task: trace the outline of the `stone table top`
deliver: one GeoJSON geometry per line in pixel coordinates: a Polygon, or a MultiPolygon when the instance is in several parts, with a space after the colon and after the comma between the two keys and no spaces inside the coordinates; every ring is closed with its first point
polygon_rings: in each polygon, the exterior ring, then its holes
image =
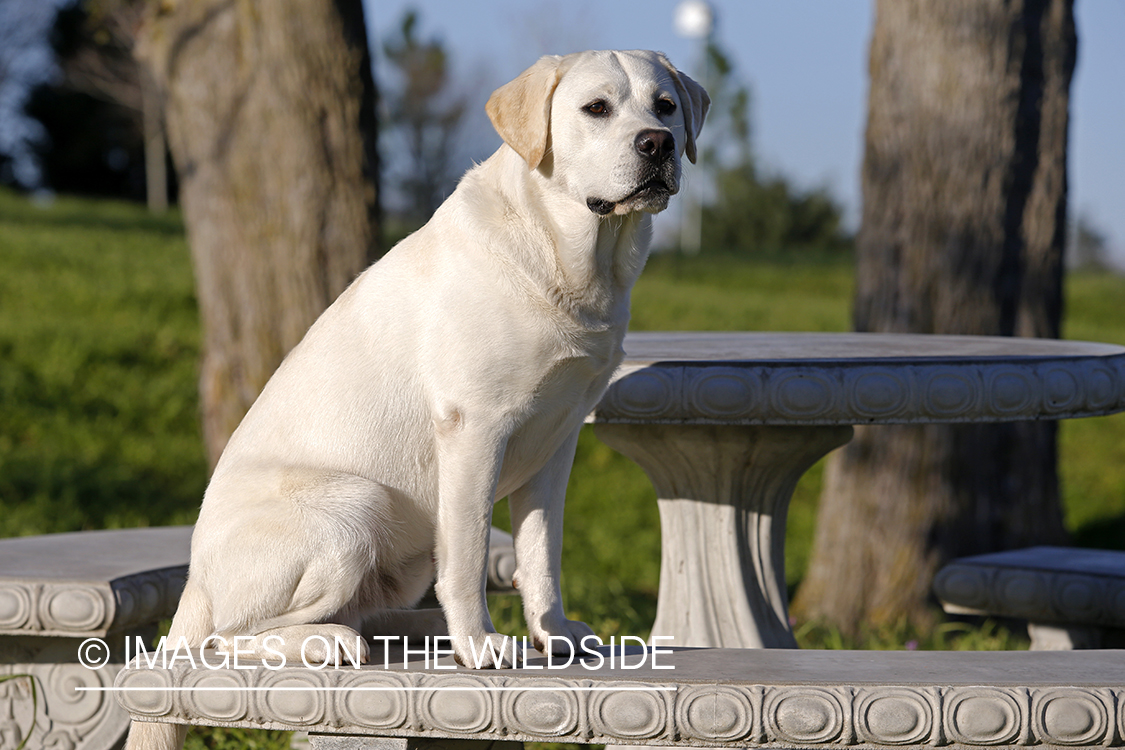
{"type": "Polygon", "coordinates": [[[99,637],[113,630],[154,623],[173,614],[185,581],[190,551],[191,526],[65,533],[0,539],[0,635],[30,635],[83,637],[99,637]]]}
{"type": "Polygon", "coordinates": [[[1000,337],[843,333],[800,333],[636,332],[626,335],[624,364],[588,421],[603,423],[655,423],[805,425],[848,425],[868,423],[997,422],[1103,415],[1125,410],[1125,347],[1091,342],[1000,337]]]}

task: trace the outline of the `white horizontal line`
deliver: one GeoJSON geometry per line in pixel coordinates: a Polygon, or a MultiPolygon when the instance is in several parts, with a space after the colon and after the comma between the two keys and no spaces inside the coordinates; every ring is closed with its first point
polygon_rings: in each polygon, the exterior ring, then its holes
{"type": "Polygon", "coordinates": [[[544,686],[500,686],[428,687],[406,686],[389,687],[383,686],[277,686],[270,687],[240,686],[219,687],[215,686],[181,687],[93,687],[77,686],[74,691],[87,692],[129,692],[136,691],[154,692],[247,692],[254,691],[267,692],[271,691],[286,692],[314,691],[319,692],[350,691],[385,692],[395,691],[412,692],[441,691],[480,691],[484,692],[505,691],[550,691],[555,692],[576,691],[596,692],[601,691],[612,692],[635,691],[677,691],[676,686],[656,687],[624,686],[620,687],[544,686]]]}

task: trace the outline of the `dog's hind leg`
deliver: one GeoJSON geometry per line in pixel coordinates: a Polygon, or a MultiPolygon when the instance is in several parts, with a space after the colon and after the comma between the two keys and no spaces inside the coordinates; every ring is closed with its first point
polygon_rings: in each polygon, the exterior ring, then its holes
{"type": "Polygon", "coordinates": [[[359,631],[360,618],[351,618],[345,623],[338,622],[336,603],[322,599],[307,606],[257,623],[251,633],[233,632],[220,632],[216,634],[228,648],[237,650],[239,654],[263,660],[276,667],[281,659],[288,665],[304,665],[318,668],[330,664],[335,666],[356,665],[368,662],[369,650],[359,631]]]}
{"type": "Polygon", "coordinates": [[[297,666],[302,664],[310,668],[317,669],[327,666],[343,667],[350,665],[356,667],[369,661],[369,649],[363,638],[355,628],[335,623],[318,623],[283,626],[267,629],[250,636],[238,637],[239,654],[249,653],[274,668],[280,667],[282,661],[286,665],[297,666]]]}
{"type": "Polygon", "coordinates": [[[211,633],[214,627],[211,602],[204,590],[192,580],[189,572],[189,577],[170,627],[166,642],[174,648],[181,643],[186,643],[189,647],[198,648],[206,637],[211,633]]]}

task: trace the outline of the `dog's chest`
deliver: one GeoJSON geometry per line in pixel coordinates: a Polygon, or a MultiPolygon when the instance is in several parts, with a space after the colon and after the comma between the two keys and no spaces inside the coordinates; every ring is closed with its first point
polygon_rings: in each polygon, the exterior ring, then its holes
{"type": "Polygon", "coordinates": [[[581,424],[599,399],[623,356],[621,345],[622,333],[611,328],[599,331],[587,332],[560,345],[542,377],[527,410],[509,439],[502,471],[501,484],[513,488],[522,484],[555,454],[581,424]]]}

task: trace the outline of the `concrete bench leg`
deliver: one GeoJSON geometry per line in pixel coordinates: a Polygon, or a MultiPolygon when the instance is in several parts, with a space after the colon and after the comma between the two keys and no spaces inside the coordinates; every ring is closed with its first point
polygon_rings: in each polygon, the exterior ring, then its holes
{"type": "Polygon", "coordinates": [[[310,734],[309,739],[312,750],[523,750],[523,742],[505,741],[449,739],[386,738],[316,734],[310,734]]]}

